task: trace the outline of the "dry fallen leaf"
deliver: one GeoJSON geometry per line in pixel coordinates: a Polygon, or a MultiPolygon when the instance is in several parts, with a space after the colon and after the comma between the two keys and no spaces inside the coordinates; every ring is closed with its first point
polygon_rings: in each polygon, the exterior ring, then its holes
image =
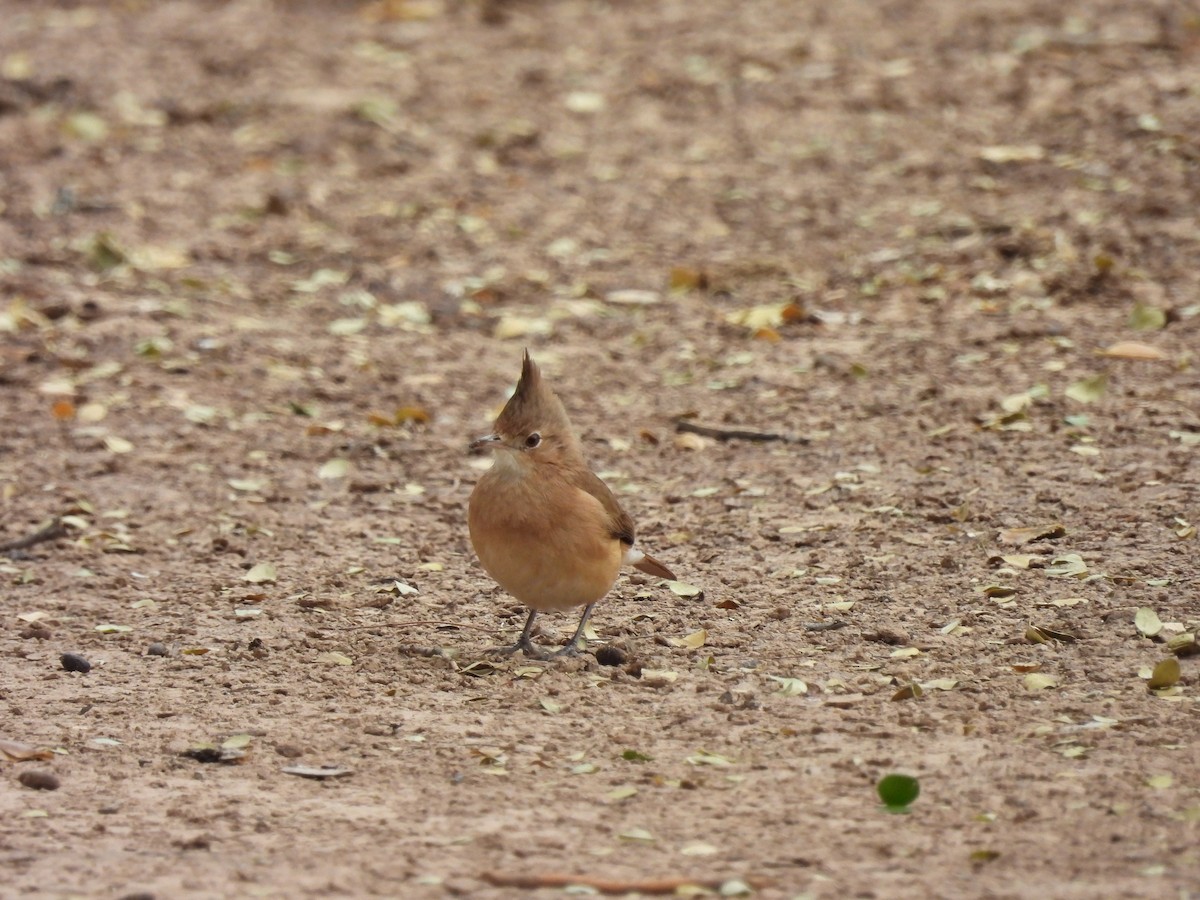
{"type": "Polygon", "coordinates": [[[1181,676],[1181,666],[1178,658],[1171,656],[1161,660],[1154,666],[1148,682],[1148,687],[1153,690],[1171,687],[1179,681],[1181,676]]]}
{"type": "Polygon", "coordinates": [[[553,329],[553,325],[549,318],[534,318],[509,315],[498,318],[493,329],[493,337],[497,340],[505,340],[526,337],[533,335],[545,336],[550,334],[553,329]]]}
{"type": "Polygon", "coordinates": [[[1044,626],[1030,625],[1025,634],[1026,640],[1032,643],[1047,643],[1054,641],[1065,643],[1072,643],[1077,640],[1076,636],[1069,633],[1057,630],[1044,626]]]}
{"type": "Polygon", "coordinates": [[[1171,637],[1167,642],[1167,649],[1176,656],[1192,656],[1200,654],[1200,642],[1198,642],[1196,633],[1183,633],[1171,637]]]}
{"type": "Polygon", "coordinates": [[[918,699],[922,697],[924,692],[921,686],[914,682],[905,684],[898,689],[891,697],[891,701],[900,701],[912,699],[918,699]]]}
{"type": "Polygon", "coordinates": [[[1091,403],[1096,402],[1103,398],[1107,390],[1108,378],[1106,374],[1101,373],[1077,381],[1068,386],[1064,392],[1065,396],[1080,403],[1091,403]]]}
{"type": "Polygon", "coordinates": [[[134,449],[134,445],[129,441],[121,437],[114,435],[109,435],[104,438],[104,445],[112,454],[125,454],[130,452],[134,449]]]}
{"type": "Polygon", "coordinates": [[[999,534],[1000,542],[1019,545],[1039,540],[1057,539],[1066,535],[1066,528],[1060,523],[1052,523],[1052,524],[1005,529],[999,534]]]}
{"type": "Polygon", "coordinates": [[[638,289],[623,289],[609,292],[605,296],[605,300],[612,304],[630,306],[644,306],[653,305],[661,301],[661,296],[658,292],[638,289]]]}
{"type": "Polygon", "coordinates": [[[807,694],[809,689],[808,684],[804,681],[798,678],[775,676],[767,676],[772,680],[777,682],[780,686],[778,693],[787,696],[802,696],[807,694]]]}
{"type": "Polygon", "coordinates": [[[51,750],[26,743],[5,739],[0,739],[0,758],[9,761],[50,760],[54,755],[51,750]]]}
{"type": "Polygon", "coordinates": [[[679,677],[677,672],[668,670],[642,669],[640,675],[641,681],[647,685],[659,687],[668,685],[675,682],[679,677]]]}
{"type": "Polygon", "coordinates": [[[1024,688],[1028,691],[1037,691],[1057,687],[1058,683],[1057,679],[1053,676],[1042,673],[1035,672],[1026,675],[1023,681],[1024,688]]]}
{"type": "Polygon", "coordinates": [[[230,479],[227,483],[235,490],[245,492],[261,492],[270,482],[265,478],[251,478],[249,479],[230,479]]]}
{"type": "Polygon", "coordinates": [[[697,451],[703,450],[711,444],[711,440],[699,435],[688,432],[684,433],[679,433],[674,436],[673,441],[675,447],[682,450],[697,451]]]}
{"type": "Polygon", "coordinates": [[[654,836],[646,829],[634,827],[624,830],[617,835],[620,840],[642,843],[653,843],[655,840],[654,836]]]}
{"type": "Polygon", "coordinates": [[[1088,575],[1087,565],[1079,554],[1071,553],[1056,557],[1051,561],[1051,565],[1046,568],[1045,573],[1049,577],[1067,578],[1065,577],[1084,578],[1088,575]]]}
{"type": "Polygon", "coordinates": [[[1101,351],[1101,355],[1112,358],[1148,361],[1158,361],[1168,359],[1167,355],[1161,350],[1151,345],[1136,341],[1119,341],[1108,346],[1101,351]]]}
{"type": "Polygon", "coordinates": [[[1152,638],[1158,635],[1163,629],[1163,624],[1155,610],[1145,607],[1137,609],[1135,616],[1135,627],[1139,633],[1148,638],[1152,638]]]}
{"type": "Polygon", "coordinates": [[[1133,330],[1148,331],[1161,330],[1166,326],[1167,316],[1165,310],[1140,302],[1136,302],[1130,313],[1128,323],[1133,330]]]}
{"type": "Polygon", "coordinates": [[[283,773],[311,779],[325,779],[345,776],[351,774],[352,770],[348,768],[335,766],[319,766],[296,765],[281,768],[283,773]]]}
{"type": "Polygon", "coordinates": [[[733,760],[720,754],[715,753],[704,749],[699,749],[693,754],[687,757],[684,761],[692,765],[706,765],[720,767],[730,766],[734,764],[733,760]]]}
{"type": "Polygon", "coordinates": [[[333,458],[324,463],[319,469],[317,475],[319,479],[326,480],[335,480],[343,478],[350,472],[350,465],[349,461],[343,458],[333,458]]]}
{"type": "Polygon", "coordinates": [[[672,646],[690,649],[698,649],[704,645],[707,639],[708,634],[705,629],[700,629],[681,638],[669,638],[668,643],[672,646]]]}
{"type": "Polygon", "coordinates": [[[277,574],[275,566],[269,563],[259,563],[251,568],[243,577],[243,580],[255,584],[268,583],[272,583],[276,581],[277,574]]]}
{"type": "Polygon", "coordinates": [[[958,679],[946,677],[924,682],[921,685],[922,689],[929,690],[950,691],[955,689],[959,683],[958,679]]]}
{"type": "Polygon", "coordinates": [[[978,152],[979,158],[987,162],[999,164],[1041,161],[1046,155],[1045,149],[1038,145],[994,145],[980,148],[978,152]]]}

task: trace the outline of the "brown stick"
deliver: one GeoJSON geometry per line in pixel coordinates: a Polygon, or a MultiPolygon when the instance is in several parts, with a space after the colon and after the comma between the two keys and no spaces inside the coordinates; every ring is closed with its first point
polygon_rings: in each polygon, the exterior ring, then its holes
{"type": "Polygon", "coordinates": [[[844,621],[836,620],[828,622],[809,622],[803,623],[803,628],[807,631],[816,632],[837,630],[849,625],[844,621]]]}
{"type": "Polygon", "coordinates": [[[42,542],[55,540],[66,535],[67,531],[60,518],[56,516],[45,526],[34,533],[25,537],[0,544],[0,552],[5,552],[17,550],[23,550],[42,542]]]}
{"type": "Polygon", "coordinates": [[[429,620],[427,621],[392,622],[384,622],[354,626],[345,626],[339,630],[365,630],[373,628],[404,628],[430,626],[447,627],[487,631],[492,630],[481,626],[476,626],[463,623],[458,623],[429,620]]]}
{"type": "MultiPolygon", "coordinates": [[[[611,894],[637,893],[663,895],[675,894],[680,888],[692,886],[718,890],[729,879],[719,878],[690,878],[682,877],[636,880],[607,879],[593,876],[552,873],[540,874],[490,871],[481,875],[482,880],[494,886],[514,887],[527,889],[552,888],[578,885],[590,887],[602,893],[611,894]]],[[[745,879],[751,887],[761,888],[771,884],[768,879],[745,879]]]]}
{"type": "Polygon", "coordinates": [[[802,437],[773,432],[765,432],[739,428],[725,428],[702,425],[683,420],[677,420],[675,425],[676,431],[690,433],[723,441],[732,440],[742,440],[754,442],[766,442],[777,441],[791,443],[808,443],[808,439],[802,437]]]}

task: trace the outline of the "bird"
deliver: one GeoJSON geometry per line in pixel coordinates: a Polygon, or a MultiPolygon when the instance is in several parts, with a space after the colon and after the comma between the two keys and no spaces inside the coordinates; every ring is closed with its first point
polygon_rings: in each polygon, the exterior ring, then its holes
{"type": "Polygon", "coordinates": [[[650,575],[674,581],[676,577],[669,568],[636,546],[634,522],[601,478],[591,470],[564,406],[525,349],[517,388],[494,422],[493,431],[470,442],[470,450],[493,450],[494,462],[474,486],[467,506],[470,541],[483,568],[502,588],[530,610],[517,644],[500,651],[544,659],[551,656],[534,645],[531,635],[538,613],[584,607],[580,622],[570,642],[553,655],[574,656],[594,605],[612,589],[623,565],[628,564],[650,575]]]}

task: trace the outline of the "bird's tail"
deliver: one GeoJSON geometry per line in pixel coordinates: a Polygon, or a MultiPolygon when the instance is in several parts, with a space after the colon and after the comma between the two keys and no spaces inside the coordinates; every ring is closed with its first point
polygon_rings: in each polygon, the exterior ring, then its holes
{"type": "Polygon", "coordinates": [[[640,559],[632,563],[635,568],[650,575],[665,579],[675,581],[676,577],[668,568],[651,556],[644,553],[640,559]]]}

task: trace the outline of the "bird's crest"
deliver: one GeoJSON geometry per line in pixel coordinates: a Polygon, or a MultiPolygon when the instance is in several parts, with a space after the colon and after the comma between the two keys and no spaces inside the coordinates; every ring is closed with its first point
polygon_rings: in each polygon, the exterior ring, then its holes
{"type": "Polygon", "coordinates": [[[523,357],[522,372],[514,393],[501,412],[495,423],[497,432],[510,436],[521,435],[536,431],[556,430],[570,433],[570,424],[564,407],[551,388],[543,381],[540,370],[526,349],[523,357]]]}

